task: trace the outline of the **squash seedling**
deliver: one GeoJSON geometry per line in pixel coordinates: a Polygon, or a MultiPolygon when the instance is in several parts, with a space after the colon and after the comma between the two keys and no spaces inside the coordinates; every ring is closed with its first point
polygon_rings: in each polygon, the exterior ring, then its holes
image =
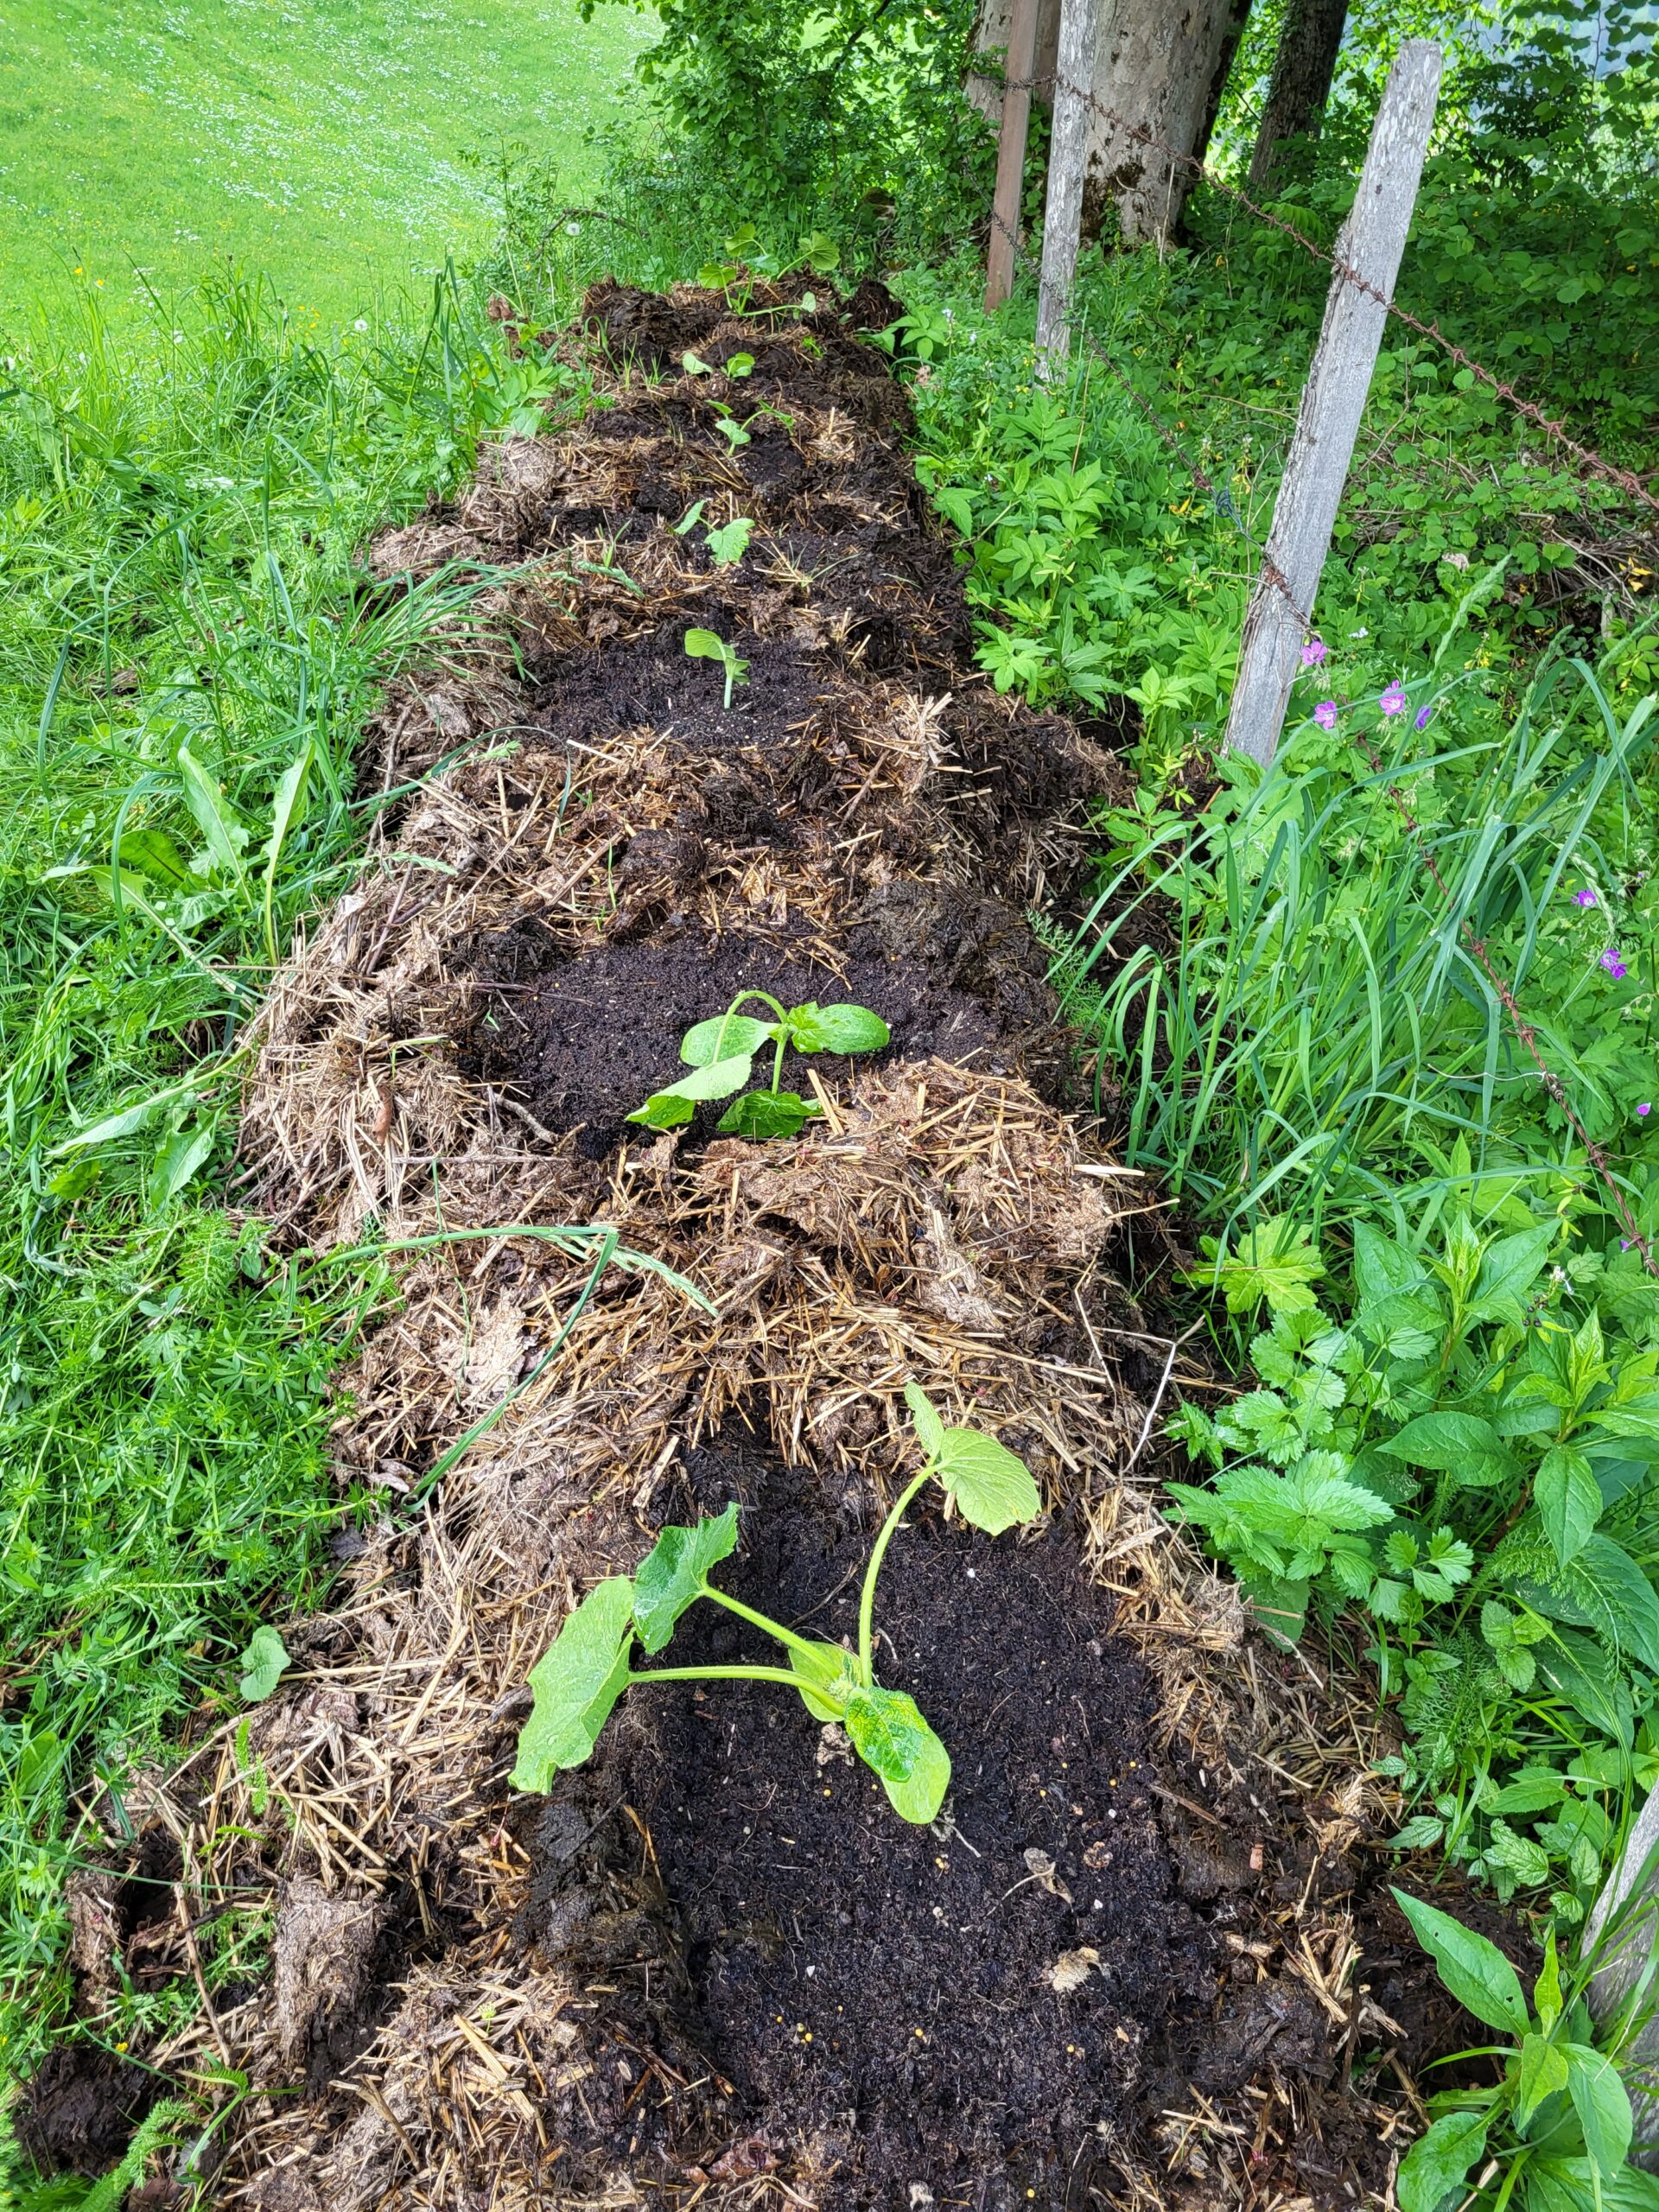
{"type": "Polygon", "coordinates": [[[747,661],[739,657],[728,643],[710,630],[694,627],[687,630],[683,642],[683,651],[688,657],[715,660],[721,664],[725,675],[724,709],[730,709],[734,684],[747,682],[747,661]]]}
{"type": "Polygon", "coordinates": [[[925,1462],[888,1513],[867,1562],[861,1594],[857,1649],[804,1637],[711,1586],[709,1573],[736,1548],[738,1505],[689,1526],[666,1527],[632,1577],[614,1576],[599,1584],[572,1612],[529,1677],[534,1707],[520,1733],[511,1785],[545,1793],[558,1771],[584,1764],[618,1700],[630,1687],[664,1681],[775,1682],[796,1690],[815,1719],[840,1724],[861,1759],[877,1775],[894,1810],[907,1822],[926,1824],[938,1814],[950,1777],[950,1755],[909,1694],[879,1685],[874,1671],[874,1605],[878,1576],[894,1533],[917,1494],[936,1479],[970,1524],[997,1535],[1041,1511],[1038,1489],[1024,1463],[995,1440],[970,1427],[947,1426],[913,1381],[904,1390],[925,1462]],[[781,1646],[787,1665],[734,1664],[634,1669],[629,1663],[633,1643],[652,1657],[665,1649],[683,1612],[699,1599],[709,1600],[757,1628],[781,1646]]]}
{"type": "Polygon", "coordinates": [[[800,1053],[836,1052],[855,1054],[880,1050],[891,1041],[889,1027],[879,1015],[859,1005],[808,1002],[787,1009],[764,991],[741,991],[723,1014],[696,1024],[683,1037],[679,1055],[696,1072],[652,1095],[626,1118],[652,1128],[671,1128],[690,1122],[698,1103],[731,1096],[750,1082],[754,1056],[768,1043],[775,1045],[772,1086],[736,1098],[718,1122],[718,1130],[758,1140],[797,1135],[806,1121],[822,1113],[819,1104],[779,1088],[784,1052],[791,1046],[800,1053]],[[749,999],[772,1007],[778,1020],[767,1023],[737,1011],[749,999]]]}

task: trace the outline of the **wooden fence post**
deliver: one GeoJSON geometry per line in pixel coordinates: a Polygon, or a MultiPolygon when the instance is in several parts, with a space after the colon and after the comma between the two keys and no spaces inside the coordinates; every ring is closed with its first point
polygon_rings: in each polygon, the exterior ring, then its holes
{"type": "Polygon", "coordinates": [[[1274,755],[1300,663],[1302,625],[1294,607],[1312,613],[1357,434],[1411,218],[1438,97],[1442,52],[1433,41],[1407,41],[1399,50],[1379,106],[1356,198],[1333,250],[1338,263],[1287,456],[1263,563],[1247,614],[1225,743],[1267,766],[1274,755]],[[1271,567],[1283,577],[1290,598],[1268,579],[1271,567]],[[1373,289],[1362,291],[1343,271],[1344,264],[1373,289]]]}
{"type": "Polygon", "coordinates": [[[985,307],[988,314],[1001,307],[1009,297],[1014,276],[1026,154],[1027,150],[1040,0],[1014,0],[1007,51],[998,162],[991,221],[985,307]]]}
{"type": "Polygon", "coordinates": [[[1036,341],[1038,374],[1046,377],[1066,359],[1070,343],[1069,320],[1081,228],[1084,183],[1090,132],[1086,97],[1093,80],[1097,41],[1100,0],[1062,0],[1041,264],[1036,341]]]}

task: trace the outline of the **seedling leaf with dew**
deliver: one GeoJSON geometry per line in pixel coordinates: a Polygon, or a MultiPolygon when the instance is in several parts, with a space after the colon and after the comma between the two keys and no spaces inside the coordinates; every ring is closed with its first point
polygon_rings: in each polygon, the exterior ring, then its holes
{"type": "Polygon", "coordinates": [[[683,1035],[679,1053],[696,1072],[654,1093],[626,1118],[653,1128],[671,1128],[690,1122],[698,1103],[741,1092],[752,1076],[753,1057],[769,1044],[774,1047],[772,1085],[738,1098],[720,1120],[719,1130],[757,1140],[792,1136],[823,1110],[817,1103],[779,1088],[784,1053],[791,1046],[799,1052],[836,1052],[850,1054],[882,1049],[890,1040],[890,1031],[882,1018],[860,1005],[807,1003],[787,1008],[764,992],[741,991],[723,1014],[697,1023],[683,1035]],[[750,999],[765,1003],[777,1017],[770,1023],[737,1011],[750,999]]]}
{"type": "Polygon", "coordinates": [[[262,1702],[272,1695],[290,1663],[290,1656],[278,1632],[268,1624],[257,1626],[241,1656],[242,1672],[238,1684],[242,1696],[249,1703],[262,1702]]]}
{"type": "Polygon", "coordinates": [[[748,662],[738,656],[731,646],[715,632],[693,626],[687,631],[683,642],[683,650],[688,658],[712,659],[721,664],[725,676],[724,708],[729,710],[734,684],[747,682],[748,662]]]}
{"type": "Polygon", "coordinates": [[[734,1502],[719,1516],[664,1529],[632,1579],[618,1576],[600,1584],[572,1613],[529,1677],[535,1706],[521,1732],[511,1783],[520,1789],[546,1791],[557,1771],[583,1764],[623,1690],[658,1681],[751,1681],[792,1688],[816,1721],[841,1725],[859,1757],[878,1777],[894,1810],[906,1821],[922,1825],[936,1818],[950,1781],[950,1756],[910,1694],[880,1685],[874,1672],[875,1590],[882,1560],[906,1510],[926,1484],[937,1479],[975,1525],[996,1534],[1040,1512],[1040,1496],[1023,1463],[994,1440],[968,1427],[945,1426],[922,1391],[912,1383],[905,1390],[923,1454],[923,1466],[900,1493],[877,1536],[864,1573],[856,1649],[805,1637],[712,1586],[709,1574],[736,1548],[738,1507],[734,1502]],[[634,1642],[653,1657],[666,1648],[683,1614],[701,1599],[732,1612],[780,1644],[786,1666],[743,1663],[637,1670],[628,1663],[634,1642]]]}

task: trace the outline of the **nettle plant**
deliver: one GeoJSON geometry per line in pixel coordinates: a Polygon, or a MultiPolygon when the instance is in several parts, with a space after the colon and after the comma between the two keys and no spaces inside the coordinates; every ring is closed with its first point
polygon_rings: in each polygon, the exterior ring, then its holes
{"type": "Polygon", "coordinates": [[[1300,1637],[1308,1615],[1358,1614],[1371,1631],[1369,1654],[1404,1726],[1402,1756],[1382,1763],[1420,1802],[1400,1844],[1440,1847],[1510,1894],[1516,1887],[1560,1884],[1551,1902],[1568,1919],[1580,1915],[1611,1844],[1620,1789],[1659,1777],[1659,1604],[1647,1569],[1659,1556],[1659,1353],[1630,1338],[1656,1302],[1630,1253],[1551,1258],[1563,1230],[1556,1220],[1495,1234],[1454,1209],[1431,1240],[1355,1225],[1351,1311],[1340,1321],[1314,1298],[1324,1263],[1306,1232],[1271,1220],[1196,1275],[1222,1289],[1236,1313],[1265,1301],[1271,1322],[1249,1346],[1259,1383],[1213,1419],[1190,1405],[1170,1431],[1217,1470],[1210,1484],[1170,1484],[1175,1518],[1195,1525],[1240,1578],[1265,1631],[1287,1645],[1300,1637]]]}
{"type": "Polygon", "coordinates": [[[1041,1510],[1037,1487],[1024,1463],[995,1440],[973,1428],[946,1425],[919,1387],[910,1382],[904,1390],[925,1462],[899,1495],[875,1540],[862,1579],[856,1649],[806,1638],[712,1586],[709,1575],[737,1546],[738,1505],[690,1526],[666,1527],[632,1577],[613,1576],[598,1585],[574,1611],[529,1677],[535,1706],[520,1734],[512,1786],[545,1793],[558,1772],[584,1764],[618,1700],[630,1687],[668,1681],[746,1681],[785,1685],[798,1694],[815,1720],[840,1726],[903,1820],[928,1823],[938,1814],[951,1775],[949,1754],[909,1694],[878,1684],[874,1668],[874,1600],[880,1569],[905,1513],[923,1489],[936,1480],[970,1524],[995,1535],[1035,1518],[1041,1510]],[[719,1605],[779,1644],[787,1664],[721,1664],[636,1670],[629,1664],[634,1643],[652,1657],[667,1648],[681,1616],[699,1599],[719,1605]]]}
{"type": "Polygon", "coordinates": [[[738,1097],[716,1124],[721,1132],[760,1140],[791,1136],[823,1110],[817,1103],[779,1089],[784,1052],[861,1054],[882,1049],[890,1042],[890,1031],[882,1018],[861,1005],[808,1002],[788,1008],[763,991],[739,992],[723,1015],[696,1024],[682,1039],[680,1056],[696,1072],[654,1093],[626,1119],[659,1130],[682,1126],[692,1119],[697,1105],[742,1091],[753,1075],[754,1057],[770,1043],[775,1047],[771,1086],[738,1097]],[[738,1012],[751,999],[771,1007],[778,1019],[769,1023],[738,1012]]]}

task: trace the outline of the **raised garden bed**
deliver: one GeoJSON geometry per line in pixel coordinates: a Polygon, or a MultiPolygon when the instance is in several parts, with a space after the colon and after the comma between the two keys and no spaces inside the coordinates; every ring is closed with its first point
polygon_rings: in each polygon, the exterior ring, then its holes
{"type": "MultiPolygon", "coordinates": [[[[1412,2057],[1441,2027],[1394,1927],[1355,1897],[1368,1785],[1330,1700],[1247,1642],[1236,1599],[1182,1552],[1132,1478],[1163,1357],[1120,1281],[1131,1239],[1160,1237],[1156,1195],[1096,1143],[1026,912],[1072,875],[1117,768],[1065,721],[997,698],[974,672],[950,544],[926,517],[902,448],[903,397],[858,333],[883,300],[804,307],[798,288],[757,291],[741,315],[714,295],[596,295],[585,340],[609,349],[613,406],[572,432],[496,447],[463,499],[374,549],[382,589],[448,560],[505,565],[487,598],[497,643],[457,634],[450,662],[397,687],[365,770],[394,791],[365,873],[281,976],[266,1014],[242,1141],[278,1237],[321,1255],[379,1236],[405,1246],[401,1300],[371,1327],[337,1433],[342,1480],[379,1491],[384,1510],[342,1530],[343,1584],[332,1612],[288,1634],[295,1670],[245,1732],[224,1729],[144,1810],[191,1895],[229,1896],[275,1914],[270,1977],[143,2056],[158,2078],[212,2056],[254,2083],[225,2140],[225,2199],[281,2212],[524,2204],[1003,2208],[1230,2202],[1258,2185],[1338,2204],[1386,2183],[1399,2109],[1370,2098],[1379,2048],[1412,2057]],[[583,1590],[633,1563],[663,1522],[741,1500],[744,1541],[725,1586],[833,1642],[848,1630],[858,1562],[913,1457],[900,1397],[907,1377],[1027,1461],[1049,1510],[1034,1531],[989,1539],[920,1506],[893,1550],[878,1616],[893,1683],[915,1689],[956,1763],[939,1821],[910,1828],[786,1689],[725,1684],[632,1692],[587,1765],[536,1797],[507,1787],[528,1672],[583,1590]],[[680,1033],[745,988],[873,1007],[893,1031],[882,1054],[785,1064],[823,1116],[786,1142],[638,1127],[626,1114],[676,1073],[680,1033]],[[613,1265],[543,1370],[589,1274],[587,1255],[520,1231],[598,1222],[699,1287],[709,1313],[660,1274],[613,1265]],[[727,704],[719,666],[684,654],[687,629],[713,629],[749,664],[727,704]],[[745,516],[755,525],[741,562],[716,566],[705,532],[745,516]],[[506,1408],[434,1489],[423,1479],[466,1430],[506,1408]]],[[[687,1627],[688,1656],[753,1651],[726,1619],[687,1627]]]]}

